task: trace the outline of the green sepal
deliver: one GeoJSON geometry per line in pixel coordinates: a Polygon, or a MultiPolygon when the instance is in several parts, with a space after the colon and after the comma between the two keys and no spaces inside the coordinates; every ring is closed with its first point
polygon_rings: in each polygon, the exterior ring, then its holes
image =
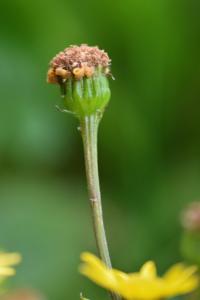
{"type": "Polygon", "coordinates": [[[89,78],[85,77],[78,80],[73,78],[69,78],[63,85],[65,85],[65,95],[62,95],[63,101],[63,108],[73,113],[80,119],[93,114],[97,113],[102,114],[110,99],[111,93],[108,80],[105,74],[98,69],[95,74],[89,78]]]}

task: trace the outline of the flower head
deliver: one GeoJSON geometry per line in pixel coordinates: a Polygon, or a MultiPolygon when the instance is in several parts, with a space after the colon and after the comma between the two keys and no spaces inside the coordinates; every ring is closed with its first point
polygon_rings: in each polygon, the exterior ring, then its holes
{"type": "Polygon", "coordinates": [[[80,268],[80,272],[99,285],[113,292],[117,293],[127,300],[156,300],[167,297],[189,293],[197,287],[198,283],[198,277],[194,274],[197,270],[196,266],[185,267],[181,264],[177,264],[173,266],[161,277],[157,276],[156,265],[151,260],[143,265],[139,272],[128,274],[115,269],[110,269],[106,267],[104,263],[100,261],[97,257],[89,253],[82,253],[81,258],[83,263],[80,268]]]}
{"type": "Polygon", "coordinates": [[[85,44],[81,44],[80,46],[72,45],[60,52],[52,59],[50,63],[50,67],[47,76],[47,81],[50,83],[58,83],[62,80],[65,81],[71,77],[79,80],[84,77],[91,77],[94,73],[96,68],[100,67],[105,74],[109,74],[109,68],[111,60],[108,55],[104,50],[100,50],[97,46],[91,47],[85,44]]]}
{"type": "Polygon", "coordinates": [[[16,265],[21,261],[21,257],[20,254],[16,253],[12,253],[0,252],[0,279],[3,279],[7,277],[11,276],[15,274],[15,270],[12,266],[16,265]]]}
{"type": "Polygon", "coordinates": [[[199,231],[200,233],[200,202],[194,202],[190,204],[189,205],[184,211],[182,215],[182,221],[183,227],[189,231],[199,231]]]}
{"type": "Polygon", "coordinates": [[[47,76],[47,83],[55,83],[61,86],[61,95],[63,99],[63,105],[65,109],[75,114],[79,118],[85,117],[98,112],[102,113],[106,106],[110,98],[110,91],[107,77],[110,73],[110,65],[111,61],[108,55],[104,50],[100,50],[97,46],[91,47],[85,44],[78,46],[73,45],[60,52],[51,60],[47,76]]]}

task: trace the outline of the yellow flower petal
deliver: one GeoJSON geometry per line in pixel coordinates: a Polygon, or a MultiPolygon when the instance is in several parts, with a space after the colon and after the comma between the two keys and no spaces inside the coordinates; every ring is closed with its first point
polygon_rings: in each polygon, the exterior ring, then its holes
{"type": "Polygon", "coordinates": [[[0,252],[0,266],[7,266],[14,265],[18,264],[21,260],[21,255],[17,253],[10,253],[0,252]]]}
{"type": "Polygon", "coordinates": [[[107,268],[103,262],[92,254],[86,252],[81,255],[82,262],[83,261],[84,262],[80,267],[80,269],[79,269],[81,273],[105,288],[110,289],[116,289],[117,287],[117,282],[113,271],[107,268]]]}
{"type": "Polygon", "coordinates": [[[191,276],[198,271],[196,266],[185,267],[183,264],[179,263],[180,264],[176,264],[169,269],[164,275],[163,277],[169,282],[174,282],[174,280],[181,279],[186,279],[191,276]]]}
{"type": "Polygon", "coordinates": [[[21,261],[21,257],[20,254],[16,253],[10,253],[0,252],[0,279],[5,278],[9,276],[13,276],[15,274],[15,270],[12,266],[17,264],[21,261]]]}
{"type": "Polygon", "coordinates": [[[15,270],[13,268],[5,267],[0,267],[0,277],[4,277],[11,276],[15,274],[15,270]]]}
{"type": "Polygon", "coordinates": [[[168,270],[164,276],[164,280],[165,278],[167,285],[168,283],[168,293],[173,294],[178,290],[180,294],[184,294],[192,291],[197,288],[197,287],[199,283],[199,278],[195,274],[197,271],[197,267],[195,266],[186,267],[182,264],[176,264],[168,270]]]}
{"type": "Polygon", "coordinates": [[[178,264],[169,269],[163,277],[157,277],[155,262],[148,262],[143,265],[139,272],[128,274],[115,269],[110,269],[106,267],[104,263],[102,263],[100,259],[89,253],[84,253],[80,256],[83,262],[80,269],[80,272],[101,286],[119,294],[125,299],[132,300],[157,300],[163,298],[184,294],[193,291],[198,285],[198,277],[195,275],[196,267],[185,267],[181,264],[178,264]]]}
{"type": "Polygon", "coordinates": [[[156,277],[157,273],[155,263],[153,261],[149,261],[145,263],[140,270],[140,272],[141,276],[148,279],[152,279],[156,277]]]}

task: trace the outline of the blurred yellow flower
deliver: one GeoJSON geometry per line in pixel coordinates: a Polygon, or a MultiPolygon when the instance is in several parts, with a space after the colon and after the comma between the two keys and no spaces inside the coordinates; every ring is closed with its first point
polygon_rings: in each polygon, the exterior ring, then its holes
{"type": "Polygon", "coordinates": [[[89,253],[82,253],[81,258],[83,263],[80,267],[80,272],[99,285],[122,296],[124,298],[130,300],[156,300],[160,299],[188,293],[194,290],[198,285],[198,276],[195,274],[198,269],[194,266],[186,267],[180,263],[173,266],[161,277],[157,276],[156,267],[153,261],[146,262],[142,267],[139,272],[127,274],[117,270],[107,268],[103,262],[95,256],[89,253]]]}
{"type": "Polygon", "coordinates": [[[2,279],[6,277],[11,276],[15,274],[15,269],[11,267],[17,264],[21,261],[21,257],[20,254],[16,253],[12,253],[0,252],[0,279],[2,279]]]}

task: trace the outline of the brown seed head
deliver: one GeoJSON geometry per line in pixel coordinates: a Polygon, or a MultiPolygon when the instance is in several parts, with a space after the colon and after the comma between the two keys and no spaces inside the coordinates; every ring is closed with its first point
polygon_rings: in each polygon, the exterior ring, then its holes
{"type": "Polygon", "coordinates": [[[200,231],[200,202],[193,202],[186,208],[182,215],[182,224],[184,228],[190,231],[200,231]]]}
{"type": "Polygon", "coordinates": [[[76,79],[80,79],[85,76],[90,78],[94,73],[96,67],[101,67],[106,76],[110,72],[108,72],[111,61],[108,55],[104,50],[100,50],[97,46],[91,47],[85,44],[78,46],[72,45],[56,55],[50,63],[50,68],[47,75],[47,81],[50,83],[54,83],[58,82],[58,79],[66,79],[72,76],[76,79]]]}

